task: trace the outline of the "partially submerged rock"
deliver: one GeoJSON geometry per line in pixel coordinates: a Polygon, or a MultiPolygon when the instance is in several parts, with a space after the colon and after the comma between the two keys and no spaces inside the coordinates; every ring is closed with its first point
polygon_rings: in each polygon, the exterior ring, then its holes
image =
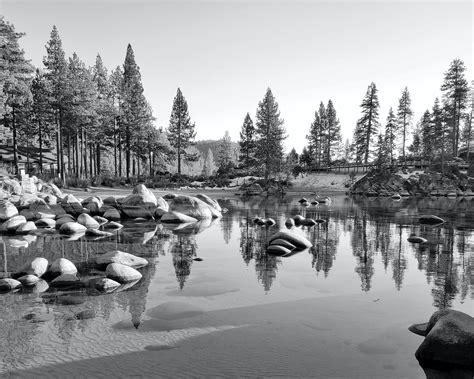
{"type": "Polygon", "coordinates": [[[419,220],[420,224],[436,225],[441,224],[445,222],[445,220],[437,216],[433,215],[423,215],[419,217],[419,220]]]}
{"type": "Polygon", "coordinates": [[[293,245],[298,249],[304,249],[308,248],[312,246],[311,242],[304,237],[286,230],[284,231],[282,230],[270,237],[269,242],[271,243],[273,240],[280,239],[287,241],[293,245]]]}
{"type": "Polygon", "coordinates": [[[16,273],[12,275],[15,278],[25,275],[33,275],[39,277],[43,276],[47,272],[49,263],[47,259],[42,257],[35,257],[29,261],[24,264],[16,273]]]}
{"type": "Polygon", "coordinates": [[[0,201],[0,221],[5,221],[18,214],[18,211],[16,207],[9,201],[2,201],[4,200],[0,201]]]}
{"type": "Polygon", "coordinates": [[[75,275],[76,275],[78,270],[77,269],[73,262],[65,258],[60,258],[56,259],[51,265],[48,271],[54,276],[58,276],[66,274],[75,275]]]}
{"type": "Polygon", "coordinates": [[[428,240],[424,238],[419,236],[413,235],[412,235],[406,240],[411,243],[418,243],[416,244],[426,243],[427,241],[428,240]]]}
{"type": "Polygon", "coordinates": [[[446,309],[434,313],[431,317],[428,323],[412,325],[409,330],[417,334],[426,336],[424,340],[415,353],[416,358],[423,364],[429,365],[433,364],[452,365],[474,368],[474,318],[462,312],[446,309]]]}
{"type": "Polygon", "coordinates": [[[189,216],[180,212],[175,211],[171,211],[166,213],[161,217],[161,222],[166,223],[192,223],[197,222],[197,219],[189,216]]]}
{"type": "Polygon", "coordinates": [[[220,217],[220,213],[214,208],[210,206],[203,201],[195,197],[183,195],[179,195],[172,200],[169,206],[169,211],[176,211],[199,220],[203,219],[210,218],[220,217]]]}
{"type": "Polygon", "coordinates": [[[87,214],[83,213],[84,214],[80,214],[77,219],[77,222],[82,225],[88,229],[98,229],[100,226],[100,224],[91,216],[87,214]]]}
{"type": "Polygon", "coordinates": [[[142,274],[133,268],[129,266],[118,263],[112,263],[107,266],[106,271],[105,271],[107,278],[114,280],[120,283],[124,283],[131,282],[138,280],[142,278],[142,274]]]}
{"type": "Polygon", "coordinates": [[[111,263],[120,263],[120,264],[132,267],[142,267],[148,265],[149,262],[144,258],[136,256],[135,255],[120,251],[116,250],[118,251],[113,251],[97,256],[96,261],[97,266],[105,266],[111,263]]]}
{"type": "Polygon", "coordinates": [[[7,292],[15,290],[20,289],[22,285],[20,281],[10,278],[6,278],[4,279],[0,279],[0,292],[7,292]]]}
{"type": "Polygon", "coordinates": [[[84,226],[76,222],[65,222],[59,229],[60,233],[70,235],[83,233],[88,229],[84,226]]]}

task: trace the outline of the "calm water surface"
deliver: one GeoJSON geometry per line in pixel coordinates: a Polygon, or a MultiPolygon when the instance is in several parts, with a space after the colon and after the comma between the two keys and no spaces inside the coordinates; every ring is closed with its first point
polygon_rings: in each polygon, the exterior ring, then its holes
{"type": "MultiPolygon", "coordinates": [[[[50,289],[0,295],[0,372],[4,375],[24,377],[159,376],[166,377],[241,376],[419,378],[426,376],[413,355],[422,339],[406,330],[411,323],[426,321],[435,310],[447,307],[474,314],[474,200],[425,199],[385,200],[350,199],[341,195],[329,205],[302,208],[295,199],[256,198],[246,201],[234,198],[220,199],[220,204],[230,210],[219,220],[169,229],[158,223],[128,224],[114,238],[100,240],[63,238],[56,234],[40,236],[0,237],[0,269],[5,277],[34,256],[44,256],[50,261],[63,256],[82,266],[98,254],[117,249],[145,257],[151,263],[141,270],[144,278],[134,286],[103,295],[84,290],[66,294],[50,289]],[[284,225],[285,218],[296,215],[325,219],[327,223],[311,228],[295,228],[297,232],[311,240],[315,247],[286,258],[265,255],[265,240],[284,225]],[[436,227],[418,225],[420,214],[436,214],[448,221],[436,227]],[[274,217],[278,224],[268,229],[252,226],[254,216],[274,217]],[[422,245],[409,244],[406,239],[413,233],[425,237],[430,242],[422,245]],[[83,310],[95,310],[95,318],[77,321],[74,315],[83,310]],[[79,304],[62,305],[63,295],[73,296],[79,304]]],[[[82,276],[99,275],[94,271],[83,271],[82,276]]]]}

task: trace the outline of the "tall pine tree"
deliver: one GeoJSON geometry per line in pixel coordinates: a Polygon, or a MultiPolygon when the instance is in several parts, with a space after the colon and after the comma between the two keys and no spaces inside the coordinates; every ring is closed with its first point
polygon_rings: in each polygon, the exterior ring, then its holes
{"type": "Polygon", "coordinates": [[[423,115],[420,121],[421,146],[422,155],[431,162],[434,157],[435,143],[436,137],[433,133],[431,121],[431,115],[429,111],[430,110],[426,110],[423,115]]]}
{"type": "Polygon", "coordinates": [[[240,133],[240,139],[239,143],[240,149],[239,162],[241,166],[247,170],[250,170],[255,167],[256,163],[255,155],[257,147],[255,137],[255,128],[252,120],[248,112],[244,120],[240,133]]]}
{"type": "Polygon", "coordinates": [[[256,137],[258,148],[256,152],[256,156],[259,161],[263,163],[265,181],[274,173],[280,171],[283,157],[283,142],[286,137],[284,126],[284,120],[280,118],[280,112],[276,101],[269,87],[262,101],[259,102],[256,118],[256,137]]]}
{"type": "Polygon", "coordinates": [[[16,175],[18,171],[17,137],[21,127],[20,118],[21,108],[32,102],[32,96],[30,88],[32,80],[33,67],[24,56],[24,52],[19,46],[18,41],[24,34],[16,32],[13,26],[5,21],[3,17],[0,17],[0,39],[2,43],[1,56],[1,63],[2,68],[1,81],[1,104],[0,109],[4,110],[0,116],[3,124],[11,129],[13,133],[13,163],[16,175]]]}
{"type": "Polygon", "coordinates": [[[371,155],[374,142],[374,140],[378,134],[378,130],[379,124],[378,120],[379,112],[379,104],[376,85],[372,82],[368,88],[365,96],[361,104],[362,112],[362,116],[357,123],[354,135],[354,142],[356,153],[356,160],[365,164],[367,164],[371,155]]]}
{"type": "Polygon", "coordinates": [[[195,124],[191,122],[191,119],[188,110],[188,104],[181,91],[178,87],[177,93],[174,99],[173,104],[168,131],[168,138],[171,145],[176,151],[178,164],[178,174],[181,174],[182,159],[186,160],[190,157],[186,150],[189,146],[191,146],[195,137],[195,124]]]}
{"type": "Polygon", "coordinates": [[[402,95],[399,101],[399,105],[397,111],[398,122],[402,139],[402,152],[403,162],[405,162],[406,139],[409,129],[411,122],[411,118],[413,113],[411,107],[411,100],[409,92],[406,86],[402,93],[402,95]]]}
{"type": "Polygon", "coordinates": [[[397,125],[397,121],[392,108],[390,108],[385,127],[385,143],[388,152],[390,164],[394,164],[394,153],[396,149],[397,125]]]}
{"type": "Polygon", "coordinates": [[[342,141],[340,123],[335,109],[332,100],[329,100],[326,110],[327,122],[326,142],[325,151],[325,155],[324,162],[329,166],[331,162],[340,151],[342,141]]]}
{"type": "Polygon", "coordinates": [[[445,75],[441,89],[444,93],[443,98],[443,107],[445,111],[446,120],[450,128],[451,144],[452,144],[451,151],[453,156],[457,156],[458,152],[460,132],[460,123],[464,111],[468,104],[468,97],[469,87],[464,75],[466,69],[462,60],[458,59],[454,59],[451,63],[449,68],[445,75]]]}
{"type": "Polygon", "coordinates": [[[67,65],[61,39],[56,26],[53,26],[46,48],[47,55],[43,59],[43,63],[45,67],[45,76],[49,83],[49,87],[51,90],[50,99],[55,118],[56,130],[56,158],[58,172],[64,183],[65,180],[65,173],[63,149],[63,140],[62,136],[67,92],[67,65]]]}

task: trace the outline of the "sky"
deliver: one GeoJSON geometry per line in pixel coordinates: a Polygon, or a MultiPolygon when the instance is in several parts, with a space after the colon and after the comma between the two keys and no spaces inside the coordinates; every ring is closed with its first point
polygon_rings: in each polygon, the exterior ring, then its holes
{"type": "Polygon", "coordinates": [[[285,142],[287,151],[294,147],[299,152],[307,143],[306,136],[321,101],[332,100],[338,114],[344,139],[351,138],[360,112],[360,104],[371,82],[377,85],[380,105],[380,123],[384,125],[390,107],[396,108],[403,89],[407,86],[411,95],[415,124],[441,94],[440,87],[445,73],[454,57],[462,59],[467,67],[466,76],[470,82],[473,78],[473,5],[471,1],[381,1],[375,2],[349,1],[273,1],[267,0],[213,1],[191,0],[160,1],[82,0],[0,0],[0,13],[19,31],[27,34],[19,40],[26,56],[36,66],[40,68],[53,25],[57,26],[67,57],[75,51],[87,65],[93,65],[98,52],[109,70],[123,64],[128,43],[132,45],[141,74],[146,97],[152,105],[157,127],[167,127],[175,94],[179,86],[188,103],[191,118],[196,124],[197,140],[222,138],[227,129],[233,141],[237,141],[246,112],[255,120],[256,109],[269,86],[277,100],[288,136],[285,142]]]}

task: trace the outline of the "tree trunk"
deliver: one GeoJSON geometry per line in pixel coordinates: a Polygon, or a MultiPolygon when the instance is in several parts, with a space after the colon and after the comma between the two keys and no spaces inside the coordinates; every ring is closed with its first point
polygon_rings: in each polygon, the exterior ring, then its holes
{"type": "Polygon", "coordinates": [[[68,164],[67,163],[68,169],[68,175],[71,175],[71,137],[69,132],[67,139],[67,144],[68,144],[67,148],[68,164]]]}
{"type": "Polygon", "coordinates": [[[13,144],[13,159],[14,171],[15,175],[18,175],[19,171],[18,159],[17,152],[17,136],[16,123],[15,106],[12,106],[12,122],[13,144]]]}
{"type": "Polygon", "coordinates": [[[90,176],[88,177],[92,178],[94,174],[93,172],[94,164],[94,160],[93,147],[91,142],[89,142],[89,170],[90,176]]]}
{"type": "Polygon", "coordinates": [[[122,147],[120,134],[118,139],[119,155],[119,175],[121,178],[122,174],[122,147]]]}
{"type": "Polygon", "coordinates": [[[118,119],[114,118],[114,133],[113,137],[114,149],[114,173],[116,178],[118,173],[117,162],[117,134],[116,130],[117,126],[117,120],[118,119]]]}
{"type": "Polygon", "coordinates": [[[100,175],[101,171],[101,152],[100,143],[97,143],[96,146],[97,163],[96,168],[96,175],[100,175]]]}
{"type": "Polygon", "coordinates": [[[59,147],[60,155],[59,153],[60,159],[60,164],[61,168],[60,171],[61,179],[64,185],[66,186],[66,179],[64,163],[63,140],[62,142],[62,116],[63,118],[62,112],[63,114],[61,107],[59,110],[59,147]]]}
{"type": "Polygon", "coordinates": [[[40,172],[42,175],[43,171],[43,151],[42,130],[42,126],[40,120],[38,123],[38,130],[39,148],[39,158],[40,172]]]}
{"type": "Polygon", "coordinates": [[[126,147],[125,145],[126,151],[125,150],[126,156],[126,175],[127,179],[129,179],[130,173],[130,163],[131,158],[130,149],[130,133],[129,128],[127,125],[126,134],[126,147]]]}

